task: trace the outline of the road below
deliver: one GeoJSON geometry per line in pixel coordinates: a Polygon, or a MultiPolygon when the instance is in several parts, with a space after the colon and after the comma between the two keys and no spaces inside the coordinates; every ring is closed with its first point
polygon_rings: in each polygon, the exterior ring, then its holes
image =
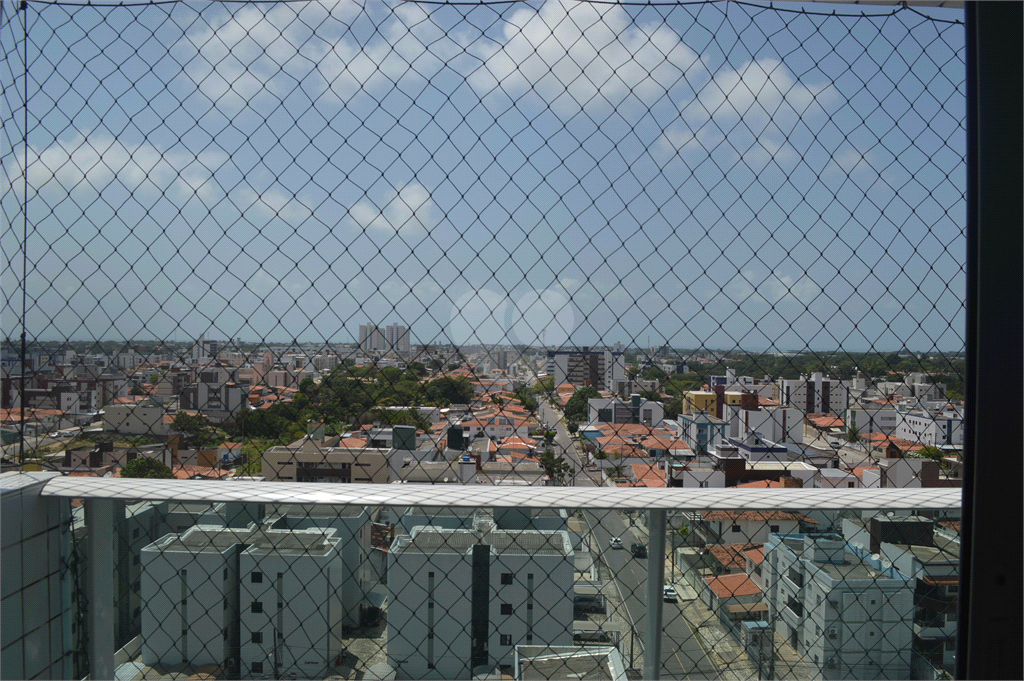
{"type": "MultiPolygon", "coordinates": [[[[645,631],[647,559],[634,558],[628,548],[637,539],[618,511],[586,511],[585,516],[590,526],[601,560],[607,568],[608,574],[615,581],[631,622],[622,622],[627,666],[632,660],[634,668],[640,666],[636,659],[642,648],[642,639],[645,631]],[[625,549],[615,550],[610,548],[611,537],[620,537],[625,549]],[[631,638],[625,628],[631,625],[635,636],[631,638]]],[[[684,617],[679,603],[663,603],[662,678],[693,679],[717,678],[719,673],[695,634],[695,626],[684,617]]]]}

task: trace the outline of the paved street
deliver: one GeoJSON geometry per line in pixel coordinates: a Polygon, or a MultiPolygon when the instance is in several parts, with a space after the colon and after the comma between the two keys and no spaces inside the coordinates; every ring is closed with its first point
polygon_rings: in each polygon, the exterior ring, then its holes
{"type": "MultiPolygon", "coordinates": [[[[642,639],[645,630],[647,559],[634,559],[628,548],[637,538],[628,527],[618,512],[587,511],[585,515],[591,528],[603,562],[616,582],[635,632],[635,651],[642,650],[642,639]],[[622,551],[608,548],[612,536],[620,537],[625,547],[622,551]]],[[[680,603],[663,603],[662,678],[695,679],[718,678],[719,671],[696,635],[696,627],[683,616],[680,603]]],[[[631,640],[624,647],[628,659],[631,640]]],[[[634,667],[641,668],[642,663],[634,659],[634,667]]]]}

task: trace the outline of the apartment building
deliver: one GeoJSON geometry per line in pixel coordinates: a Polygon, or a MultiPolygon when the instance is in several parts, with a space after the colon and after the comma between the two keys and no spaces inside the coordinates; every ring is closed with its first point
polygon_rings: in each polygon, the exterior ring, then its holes
{"type": "Polygon", "coordinates": [[[657,427],[661,426],[664,421],[664,405],[659,402],[644,399],[638,395],[632,395],[628,401],[617,397],[607,398],[592,398],[588,400],[588,423],[642,424],[657,427]]]}
{"type": "Polygon", "coordinates": [[[786,379],[781,381],[778,400],[781,406],[794,407],[806,414],[842,414],[849,405],[849,386],[844,382],[837,379],[826,377],[820,372],[816,372],[811,376],[798,379],[786,379]]]}
{"type": "Polygon", "coordinates": [[[880,513],[868,518],[849,518],[842,521],[843,535],[850,544],[865,552],[878,555],[911,582],[914,594],[913,649],[915,657],[923,659],[934,668],[950,670],[955,663],[955,642],[957,631],[957,606],[959,591],[959,567],[960,557],[959,534],[946,532],[946,527],[927,517],[902,515],[888,515],[880,513]]]}
{"type": "Polygon", "coordinates": [[[395,450],[389,449],[342,447],[326,447],[317,445],[315,441],[306,439],[299,445],[271,447],[263,452],[261,475],[268,481],[324,482],[343,483],[366,483],[383,484],[389,482],[389,456],[395,450]]]}
{"type": "Polygon", "coordinates": [[[626,377],[623,353],[604,349],[594,349],[584,347],[577,350],[548,350],[548,373],[555,376],[555,386],[567,383],[580,387],[589,385],[602,390],[611,390],[626,377]]]}
{"type": "Polygon", "coordinates": [[[276,530],[334,530],[333,537],[337,539],[342,562],[341,580],[337,583],[341,587],[342,619],[344,625],[354,627],[359,625],[366,595],[379,580],[370,562],[372,525],[369,510],[363,507],[353,506],[340,507],[335,506],[272,504],[266,508],[265,527],[276,530]]]}
{"type": "Polygon", "coordinates": [[[167,435],[168,427],[164,422],[164,417],[167,412],[166,407],[151,399],[147,399],[134,402],[108,405],[104,410],[103,423],[104,431],[124,434],[158,436],[167,435]]]}
{"type": "Polygon", "coordinates": [[[396,538],[389,553],[388,582],[388,663],[403,678],[470,679],[483,669],[490,671],[513,667],[516,645],[572,645],[574,554],[567,531],[495,530],[488,520],[477,519],[473,530],[415,527],[410,535],[396,538]]]}
{"type": "Polygon", "coordinates": [[[823,679],[911,679],[911,645],[914,610],[912,584],[897,571],[850,545],[838,534],[772,534],[765,541],[762,567],[766,601],[769,606],[769,621],[803,659],[817,669],[823,679]]]}
{"type": "Polygon", "coordinates": [[[728,423],[702,410],[678,415],[676,420],[679,430],[678,434],[681,439],[685,440],[693,451],[699,453],[705,453],[723,443],[727,436],[728,428],[728,423]]]}
{"type": "Polygon", "coordinates": [[[262,530],[254,525],[245,529],[195,526],[182,534],[169,534],[141,549],[142,574],[141,581],[142,600],[146,603],[141,622],[143,662],[148,665],[213,664],[231,668],[237,659],[241,676],[294,673],[303,678],[316,678],[329,673],[329,665],[341,650],[341,624],[344,610],[341,601],[342,561],[333,529],[288,531],[262,530]]]}
{"type": "Polygon", "coordinates": [[[779,443],[803,443],[803,420],[804,414],[794,407],[782,407],[773,405],[761,406],[761,399],[754,396],[754,400],[747,400],[738,405],[726,404],[723,408],[723,419],[729,422],[728,435],[734,438],[741,438],[756,432],[764,439],[779,443]]]}

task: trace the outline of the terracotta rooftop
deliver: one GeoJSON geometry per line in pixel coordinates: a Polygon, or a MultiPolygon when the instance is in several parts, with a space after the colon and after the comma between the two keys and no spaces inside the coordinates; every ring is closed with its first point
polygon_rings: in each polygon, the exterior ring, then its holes
{"type": "Polygon", "coordinates": [[[754,595],[763,593],[760,589],[745,572],[740,574],[728,575],[716,577],[707,577],[705,580],[711,589],[719,598],[724,599],[728,598],[754,595]]]}
{"type": "Polygon", "coordinates": [[[762,550],[763,543],[741,543],[724,545],[720,544],[709,545],[707,549],[723,566],[730,570],[735,569],[744,570],[746,565],[746,557],[745,552],[753,549],[762,550]]]}
{"type": "Polygon", "coordinates": [[[714,521],[734,521],[739,520],[761,522],[765,522],[773,520],[791,520],[814,524],[820,524],[802,513],[782,511],[705,511],[702,515],[705,520],[714,521]]]}

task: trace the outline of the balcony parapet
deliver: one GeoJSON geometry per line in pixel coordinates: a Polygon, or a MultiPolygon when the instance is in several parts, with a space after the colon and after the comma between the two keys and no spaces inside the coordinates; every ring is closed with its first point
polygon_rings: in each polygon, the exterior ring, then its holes
{"type": "Polygon", "coordinates": [[[960,509],[962,492],[956,488],[890,489],[886,488],[844,489],[787,488],[777,489],[747,489],[560,487],[511,487],[486,485],[346,484],[277,482],[85,478],[62,476],[48,481],[40,494],[47,496],[93,499],[267,503],[418,507],[454,507],[619,509],[781,510],[918,509],[960,509]]]}

